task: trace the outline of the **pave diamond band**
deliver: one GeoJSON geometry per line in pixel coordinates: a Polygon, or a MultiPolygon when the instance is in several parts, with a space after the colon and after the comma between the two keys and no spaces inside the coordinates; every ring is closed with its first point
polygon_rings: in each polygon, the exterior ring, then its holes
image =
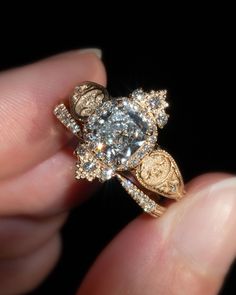
{"type": "Polygon", "coordinates": [[[60,120],[62,124],[70,130],[73,134],[78,135],[79,135],[81,130],[80,127],[74,119],[70,113],[67,109],[64,104],[60,104],[54,109],[54,113],[59,120],[60,120]]]}
{"type": "Polygon", "coordinates": [[[167,90],[145,92],[141,89],[134,90],[129,97],[122,97],[116,98],[110,97],[106,89],[102,86],[92,82],[85,82],[75,88],[74,92],[69,102],[70,108],[69,112],[63,103],[55,107],[54,113],[66,128],[78,137],[78,146],[75,152],[77,158],[75,179],[86,179],[90,182],[96,178],[103,182],[113,177],[117,177],[126,191],[144,211],[155,217],[162,215],[166,209],[156,202],[159,195],[172,199],[177,200],[181,199],[184,194],[184,187],[182,178],[178,168],[173,158],[165,151],[159,148],[157,142],[158,132],[158,128],[163,128],[167,122],[169,116],[165,111],[168,106],[166,99],[167,90]]]}

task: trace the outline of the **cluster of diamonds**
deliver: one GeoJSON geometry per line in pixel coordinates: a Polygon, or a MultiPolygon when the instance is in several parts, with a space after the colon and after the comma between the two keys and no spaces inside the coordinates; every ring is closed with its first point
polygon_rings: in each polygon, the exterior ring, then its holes
{"type": "Polygon", "coordinates": [[[165,100],[166,98],[166,90],[145,92],[141,89],[136,89],[129,98],[125,97],[121,97],[116,99],[111,98],[98,107],[88,119],[83,128],[83,139],[85,143],[85,148],[81,144],[79,149],[86,150],[82,153],[77,151],[77,155],[79,160],[77,164],[76,178],[86,178],[92,180],[97,177],[102,181],[110,178],[110,176],[114,176],[115,171],[122,171],[129,170],[136,167],[144,157],[154,149],[157,141],[158,131],[157,126],[162,129],[168,120],[168,116],[165,111],[168,105],[165,100]],[[105,175],[101,172],[105,170],[105,175]]]}
{"type": "Polygon", "coordinates": [[[120,181],[121,184],[127,192],[133,199],[145,212],[150,214],[154,216],[160,216],[163,212],[164,208],[160,207],[156,202],[151,199],[136,186],[130,181],[119,175],[117,176],[120,181]]]}
{"type": "Polygon", "coordinates": [[[60,120],[63,125],[69,129],[72,133],[76,135],[80,134],[81,130],[80,127],[69,112],[64,104],[60,104],[54,109],[54,113],[59,120],[60,120]]]}
{"type": "Polygon", "coordinates": [[[168,106],[168,104],[166,101],[167,92],[168,91],[164,90],[145,92],[140,88],[135,90],[131,93],[131,97],[139,103],[146,108],[149,113],[152,113],[155,118],[157,124],[159,128],[162,128],[167,124],[169,116],[166,112],[165,110],[168,106]]]}
{"type": "Polygon", "coordinates": [[[90,181],[94,180],[96,178],[103,182],[109,179],[115,175],[114,171],[110,168],[103,165],[88,148],[89,147],[85,144],[80,144],[80,146],[75,150],[75,154],[77,155],[78,160],[76,164],[76,173],[75,178],[78,179],[86,179],[90,181]]]}

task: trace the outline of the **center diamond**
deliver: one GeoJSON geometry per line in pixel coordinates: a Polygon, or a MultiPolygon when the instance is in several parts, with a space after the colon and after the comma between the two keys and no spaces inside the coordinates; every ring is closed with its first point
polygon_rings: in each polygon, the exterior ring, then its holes
{"type": "Polygon", "coordinates": [[[92,116],[90,118],[86,127],[88,141],[92,141],[94,151],[98,158],[102,159],[106,163],[115,167],[126,163],[127,160],[143,145],[150,134],[149,129],[148,120],[142,116],[138,107],[131,102],[127,101],[127,99],[123,99],[122,101],[104,103],[98,111],[92,116]]]}

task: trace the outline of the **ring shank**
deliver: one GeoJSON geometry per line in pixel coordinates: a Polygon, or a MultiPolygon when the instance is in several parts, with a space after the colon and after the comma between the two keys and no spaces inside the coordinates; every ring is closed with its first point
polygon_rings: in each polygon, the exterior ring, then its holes
{"type": "MultiPolygon", "coordinates": [[[[120,172],[116,175],[120,181],[122,185],[128,193],[143,210],[151,215],[155,217],[159,217],[165,212],[167,208],[166,203],[170,203],[169,201],[179,201],[184,195],[184,191],[181,184],[180,189],[170,196],[166,195],[166,197],[170,200],[165,203],[166,206],[163,206],[163,202],[166,198],[162,199],[162,195],[149,189],[142,184],[139,180],[136,175],[137,167],[131,171],[120,172]],[[159,203],[162,202],[162,205],[159,203]]],[[[167,178],[166,182],[168,189],[170,185],[167,178]]]]}
{"type": "Polygon", "coordinates": [[[127,192],[140,207],[147,213],[155,217],[160,217],[166,210],[166,208],[160,205],[154,200],[151,198],[134,184],[132,181],[118,174],[117,173],[117,177],[121,183],[121,184],[127,192]]]}

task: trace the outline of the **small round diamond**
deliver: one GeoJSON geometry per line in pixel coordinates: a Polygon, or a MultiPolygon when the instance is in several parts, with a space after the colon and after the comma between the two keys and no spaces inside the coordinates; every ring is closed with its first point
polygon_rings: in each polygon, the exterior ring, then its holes
{"type": "Polygon", "coordinates": [[[157,97],[152,97],[148,102],[148,103],[151,108],[157,108],[161,106],[161,102],[159,98],[157,97]]]}
{"type": "Polygon", "coordinates": [[[157,117],[157,123],[160,128],[162,128],[167,124],[168,120],[168,115],[163,111],[159,113],[157,117]]]}
{"type": "Polygon", "coordinates": [[[108,168],[104,168],[101,173],[101,179],[104,181],[108,180],[113,176],[114,172],[113,170],[108,168]]]}
{"type": "Polygon", "coordinates": [[[95,170],[96,166],[93,162],[86,162],[83,164],[83,168],[86,172],[90,172],[95,170]]]}
{"type": "Polygon", "coordinates": [[[86,150],[85,146],[81,145],[82,146],[77,147],[76,152],[76,154],[80,156],[84,156],[86,154],[86,150]]]}
{"type": "Polygon", "coordinates": [[[143,100],[145,98],[145,94],[142,89],[137,89],[133,91],[131,95],[132,97],[133,98],[139,100],[143,100]]]}

